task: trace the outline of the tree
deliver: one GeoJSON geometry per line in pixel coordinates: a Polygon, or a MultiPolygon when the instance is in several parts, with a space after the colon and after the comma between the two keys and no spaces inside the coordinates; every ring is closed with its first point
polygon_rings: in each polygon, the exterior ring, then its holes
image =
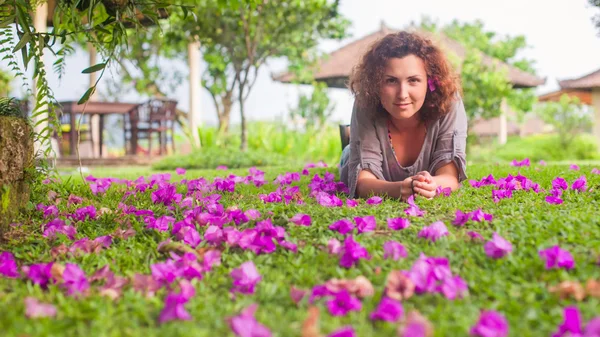
{"type": "Polygon", "coordinates": [[[241,122],[241,149],[245,150],[247,146],[245,103],[255,83],[259,69],[271,58],[281,57],[291,59],[300,59],[309,50],[315,48],[321,39],[331,38],[340,39],[345,36],[349,22],[338,13],[338,1],[314,0],[297,1],[293,0],[270,1],[266,0],[243,0],[227,2],[227,6],[222,6],[220,0],[191,0],[185,4],[194,4],[197,16],[203,18],[197,22],[185,21],[186,25],[181,30],[187,39],[196,37],[200,40],[204,59],[208,65],[207,71],[203,76],[203,85],[211,94],[220,114],[221,129],[226,130],[229,124],[231,105],[235,102],[239,103],[241,122]]]}
{"type": "MultiPolygon", "coordinates": [[[[600,29],[600,14],[596,14],[593,19],[593,21],[598,29],[600,29]]],[[[590,5],[600,8],[600,0],[589,0],[590,5]]]]}
{"type": "Polygon", "coordinates": [[[521,89],[513,88],[508,78],[507,71],[496,64],[485,63],[482,56],[484,54],[529,73],[535,74],[532,60],[517,57],[520,51],[527,47],[526,38],[520,35],[514,37],[508,36],[500,37],[494,32],[486,31],[482,22],[478,21],[471,23],[461,23],[455,20],[449,24],[441,27],[435,22],[428,18],[424,18],[419,27],[429,31],[442,33],[450,38],[459,42],[466,48],[466,55],[462,60],[451,56],[450,58],[460,72],[463,90],[463,98],[470,126],[479,118],[488,119],[500,116],[502,112],[502,103],[505,99],[507,103],[515,112],[522,114],[531,110],[537,98],[533,89],[521,89]]]}
{"type": "Polygon", "coordinates": [[[563,94],[558,102],[546,102],[539,105],[536,112],[545,122],[553,126],[557,132],[560,138],[560,142],[563,149],[567,149],[576,136],[583,131],[588,130],[593,125],[593,114],[591,109],[582,105],[577,97],[571,98],[566,94],[563,94]]]}

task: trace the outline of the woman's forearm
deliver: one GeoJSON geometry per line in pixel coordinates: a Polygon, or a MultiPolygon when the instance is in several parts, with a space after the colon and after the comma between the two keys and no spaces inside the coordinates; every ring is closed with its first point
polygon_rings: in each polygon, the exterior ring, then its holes
{"type": "Polygon", "coordinates": [[[441,186],[443,188],[450,187],[452,191],[456,190],[460,186],[457,178],[455,175],[447,174],[440,174],[432,177],[437,185],[437,186],[441,186]]]}
{"type": "Polygon", "coordinates": [[[356,190],[358,197],[364,198],[373,195],[382,196],[386,196],[394,198],[405,198],[411,194],[410,189],[412,188],[404,181],[390,182],[373,178],[364,178],[358,180],[356,190]],[[402,196],[400,193],[402,190],[402,196]]]}

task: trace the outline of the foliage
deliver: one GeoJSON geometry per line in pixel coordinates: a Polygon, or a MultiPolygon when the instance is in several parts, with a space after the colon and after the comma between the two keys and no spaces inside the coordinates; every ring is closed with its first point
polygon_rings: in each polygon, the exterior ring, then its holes
{"type": "Polygon", "coordinates": [[[23,117],[23,114],[16,99],[12,98],[4,97],[0,97],[0,116],[23,117]]]}
{"type": "MultiPolygon", "coordinates": [[[[466,186],[450,197],[416,201],[427,212],[423,218],[411,218],[411,226],[401,231],[389,231],[385,219],[405,215],[397,201],[387,200],[377,206],[366,205],[363,199],[357,208],[342,207],[333,209],[321,207],[309,195],[308,184],[313,174],[324,172],[311,170],[311,175],[296,183],[305,199],[305,205],[263,204],[257,194],[273,192],[277,186],[269,183],[259,188],[249,185],[238,185],[234,193],[222,192],[222,208],[257,209],[276,225],[284,227],[291,241],[299,245],[298,254],[278,249],[275,253],[258,255],[235,248],[227,248],[222,251],[222,264],[206,274],[202,280],[193,282],[196,293],[185,306],[193,320],[172,322],[160,325],[157,321],[168,291],[164,286],[149,298],[126,285],[122,298],[113,300],[97,293],[101,283],[94,281],[89,296],[77,298],[65,295],[59,285],[49,284],[47,291],[22,279],[0,278],[0,290],[6,295],[0,297],[0,323],[4,335],[59,336],[118,336],[122,335],[173,336],[177,335],[216,336],[232,335],[226,319],[239,314],[242,309],[253,303],[259,304],[255,319],[280,336],[295,336],[308,316],[309,303],[306,298],[297,305],[290,298],[290,286],[308,290],[333,278],[354,278],[361,275],[372,282],[376,294],[364,299],[362,310],[339,318],[329,315],[323,299],[314,303],[320,310],[318,326],[323,337],[344,325],[352,325],[358,336],[395,336],[398,324],[370,321],[368,317],[382,298],[387,276],[392,270],[408,270],[421,253],[431,256],[448,258],[453,273],[461,276],[468,283],[469,293],[465,299],[449,300],[438,294],[420,294],[403,301],[404,311],[417,310],[433,324],[436,336],[465,336],[478,319],[481,310],[496,310],[506,317],[512,334],[523,336],[550,336],[563,321],[563,308],[572,305],[580,308],[583,323],[597,315],[598,299],[588,298],[580,302],[549,292],[548,288],[565,280],[584,281],[599,278],[596,263],[598,251],[597,229],[600,224],[596,213],[589,211],[598,208],[598,193],[579,193],[564,191],[564,205],[549,205],[544,200],[546,194],[515,190],[513,198],[494,203],[491,199],[491,186],[478,189],[466,186]],[[326,228],[337,219],[375,215],[378,232],[357,235],[355,239],[369,251],[371,260],[361,260],[357,267],[349,269],[340,268],[338,258],[327,253],[326,245],[330,238],[344,239],[341,235],[326,228]],[[229,291],[232,283],[230,272],[248,259],[253,261],[262,277],[254,295],[238,295],[233,300],[229,291]],[[483,243],[470,241],[467,231],[477,231],[487,239],[496,231],[513,244],[514,250],[507,258],[495,260],[485,257],[483,243]],[[571,252],[576,262],[574,270],[545,270],[537,251],[557,244],[571,252]],[[24,298],[30,296],[57,306],[57,318],[28,320],[25,316],[24,298]],[[450,226],[455,210],[472,211],[480,207],[495,218],[491,223],[470,222],[463,228],[450,226]],[[419,229],[438,220],[446,222],[450,235],[433,243],[418,238],[419,229]],[[391,240],[400,241],[408,251],[407,258],[396,261],[383,259],[383,244],[391,240]],[[297,226],[288,221],[297,213],[310,214],[313,221],[311,227],[297,226]]],[[[22,225],[13,227],[3,251],[12,251],[20,266],[43,262],[77,263],[89,278],[107,263],[114,274],[131,279],[135,273],[151,274],[149,264],[164,262],[170,255],[158,252],[157,245],[172,234],[148,229],[142,218],[116,212],[119,203],[152,210],[158,215],[173,214],[179,221],[184,210],[176,205],[172,213],[164,206],[151,202],[152,188],[124,200],[126,185],[113,185],[105,195],[93,195],[88,186],[74,178],[59,183],[38,186],[28,212],[22,215],[22,225]],[[129,239],[114,239],[110,247],[93,254],[71,255],[52,255],[51,250],[61,244],[72,245],[65,236],[50,240],[42,237],[40,227],[47,222],[35,208],[36,203],[50,204],[47,197],[49,190],[56,191],[60,214],[71,213],[79,207],[90,205],[108,209],[95,219],[78,222],[76,239],[108,235],[129,222],[137,234],[129,239]],[[82,196],[85,204],[66,206],[70,194],[82,196]]],[[[519,172],[549,190],[553,177],[562,176],[570,183],[582,174],[587,174],[589,187],[600,185],[600,175],[589,174],[591,167],[583,166],[580,172],[571,171],[565,166],[548,166],[540,170],[502,166],[474,165],[469,168],[470,179],[479,179],[492,173],[496,178],[519,172]]],[[[182,178],[189,179],[223,177],[229,174],[248,175],[248,170],[226,171],[190,171],[182,178]]],[[[265,178],[270,182],[286,171],[299,171],[301,167],[288,167],[284,169],[267,171],[265,178]]],[[[178,193],[186,193],[185,186],[178,185],[178,193]]],[[[198,226],[201,236],[207,227],[198,226]]],[[[327,170],[335,174],[338,168],[332,167],[327,170]]],[[[205,241],[200,247],[209,247],[205,241]]]]}
{"type": "Polygon", "coordinates": [[[560,144],[563,151],[568,147],[578,134],[585,130],[590,129],[593,123],[593,110],[582,105],[577,97],[571,98],[565,93],[560,98],[559,102],[548,102],[540,103],[535,112],[548,124],[553,125],[560,138],[560,144]]]}
{"type": "Polygon", "coordinates": [[[0,68],[0,97],[7,96],[8,96],[11,90],[12,90],[11,85],[11,83],[14,77],[8,72],[0,68]]]}
{"type": "Polygon", "coordinates": [[[161,13],[174,5],[159,0],[139,1],[135,0],[121,1],[88,0],[84,1],[61,0],[57,1],[52,20],[54,27],[47,32],[36,32],[30,13],[34,13],[41,1],[0,0],[0,54],[4,54],[14,72],[23,79],[24,83],[28,82],[23,72],[33,63],[33,79],[36,89],[35,106],[31,117],[36,121],[37,136],[46,157],[50,154],[49,138],[53,131],[61,132],[55,111],[56,100],[48,84],[43,56],[46,51],[59,56],[53,68],[60,76],[64,71],[65,57],[73,51],[71,43],[83,39],[98,49],[103,58],[102,62],[83,70],[83,73],[101,72],[95,84],[86,91],[79,101],[80,104],[85,103],[93,93],[106,68],[113,61],[118,50],[126,45],[127,27],[143,28],[143,24],[150,22],[157,22],[161,13]],[[13,54],[19,52],[24,69],[20,68],[13,54]],[[11,29],[12,24],[16,27],[16,37],[11,29]],[[55,50],[58,45],[61,49],[55,50]]]}
{"type": "Polygon", "coordinates": [[[333,164],[339,162],[341,151],[339,132],[334,126],[326,125],[319,130],[310,129],[303,131],[296,130],[286,124],[280,123],[253,122],[248,125],[248,155],[240,154],[239,147],[240,138],[238,133],[231,133],[226,135],[220,134],[217,128],[203,127],[198,130],[200,140],[203,148],[190,155],[178,155],[164,159],[154,168],[167,169],[174,169],[178,167],[187,168],[214,168],[219,165],[224,165],[230,167],[239,167],[264,166],[286,164],[298,164],[310,161],[316,162],[321,160],[333,164]],[[319,137],[314,136],[318,133],[319,137]]]}
{"type": "Polygon", "coordinates": [[[311,85],[312,87],[312,91],[310,95],[300,93],[297,107],[290,110],[290,117],[293,119],[300,119],[305,122],[306,127],[312,130],[318,130],[325,126],[328,119],[332,114],[335,107],[331,102],[327,92],[328,84],[321,82],[313,81],[311,85]]]}
{"type": "Polygon", "coordinates": [[[509,162],[513,160],[521,160],[528,157],[532,162],[536,162],[540,160],[551,161],[600,160],[600,155],[597,150],[597,141],[592,135],[586,134],[581,134],[574,138],[565,149],[562,146],[560,136],[555,134],[545,134],[526,137],[509,137],[507,143],[503,145],[483,141],[479,144],[474,144],[470,146],[471,150],[468,157],[469,162],[478,163],[509,162]]]}
{"type": "Polygon", "coordinates": [[[220,1],[216,0],[191,1],[188,3],[196,5],[196,15],[205,18],[197,23],[191,24],[188,19],[178,31],[186,34],[181,38],[188,40],[197,37],[201,43],[204,59],[208,65],[207,70],[203,75],[203,86],[210,92],[219,111],[219,118],[222,130],[228,127],[231,104],[236,101],[240,106],[241,122],[240,145],[243,150],[247,147],[247,140],[245,108],[245,102],[256,80],[258,72],[270,58],[280,57],[292,59],[301,59],[306,52],[316,47],[321,38],[343,38],[349,22],[337,12],[338,1],[313,0],[307,1],[286,0],[282,1],[245,1],[228,2],[228,6],[219,6],[220,1]]]}
{"type": "MultiPolygon", "coordinates": [[[[600,29],[600,13],[598,13],[594,16],[593,20],[596,25],[597,28],[600,29]]],[[[588,0],[591,6],[596,6],[594,7],[600,8],[600,0],[588,0]]]]}
{"type": "Polygon", "coordinates": [[[425,17],[420,25],[425,30],[441,33],[461,43],[466,48],[466,54],[462,60],[455,56],[449,57],[460,71],[463,90],[463,98],[469,122],[473,123],[477,118],[487,119],[501,115],[503,99],[522,118],[524,113],[530,111],[536,99],[534,89],[520,88],[513,88],[509,80],[506,68],[495,63],[485,62],[482,53],[529,73],[535,74],[534,64],[532,60],[516,57],[520,52],[527,47],[526,39],[523,35],[499,37],[497,33],[485,30],[484,23],[478,20],[472,23],[461,23],[456,20],[447,25],[441,27],[434,21],[425,17]]]}

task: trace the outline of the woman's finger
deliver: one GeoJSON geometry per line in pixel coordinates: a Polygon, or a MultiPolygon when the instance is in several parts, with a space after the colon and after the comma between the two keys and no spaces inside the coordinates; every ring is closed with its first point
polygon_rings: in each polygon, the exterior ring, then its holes
{"type": "Polygon", "coordinates": [[[416,187],[415,188],[415,192],[429,199],[433,198],[435,195],[435,191],[429,191],[422,188],[416,187]]]}
{"type": "Polygon", "coordinates": [[[437,185],[435,184],[424,182],[415,182],[415,187],[418,187],[428,191],[436,191],[437,187],[437,185]]]}

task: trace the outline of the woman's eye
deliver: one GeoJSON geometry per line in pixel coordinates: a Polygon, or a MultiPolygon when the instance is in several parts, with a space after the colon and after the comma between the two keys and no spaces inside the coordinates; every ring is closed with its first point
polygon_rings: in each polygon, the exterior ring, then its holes
{"type": "Polygon", "coordinates": [[[396,79],[392,78],[388,78],[386,81],[386,83],[395,83],[396,81],[396,79]]]}
{"type": "Polygon", "coordinates": [[[410,84],[411,83],[415,83],[419,82],[419,80],[415,78],[411,79],[409,79],[410,84]]]}

